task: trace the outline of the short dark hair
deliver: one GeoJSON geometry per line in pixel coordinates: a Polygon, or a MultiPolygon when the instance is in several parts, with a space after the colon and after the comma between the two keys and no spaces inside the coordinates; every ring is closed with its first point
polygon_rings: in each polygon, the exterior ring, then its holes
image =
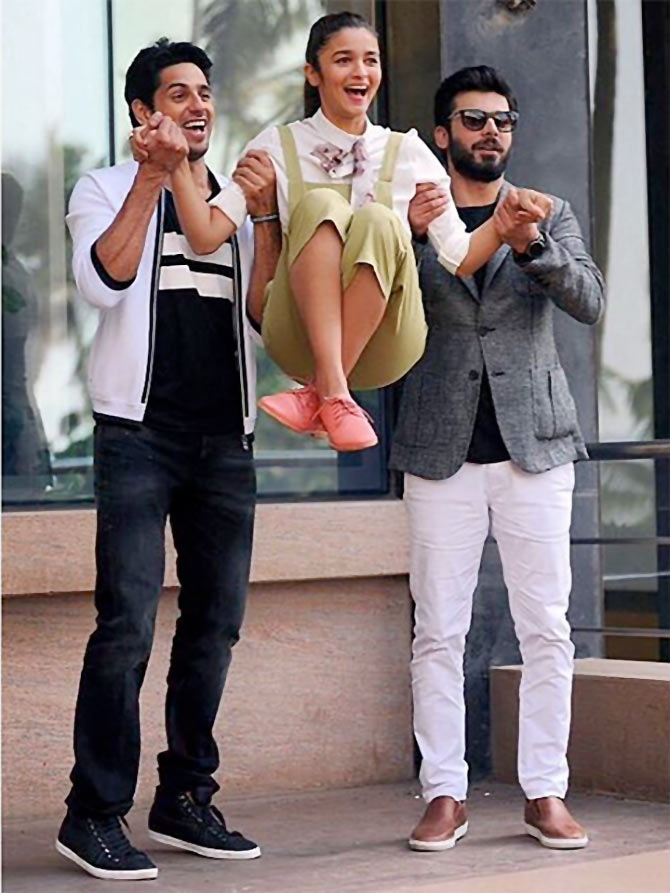
{"type": "MultiPolygon", "coordinates": [[[[306,62],[319,72],[319,54],[333,35],[344,29],[351,28],[361,28],[365,29],[378,38],[377,33],[372,25],[361,15],[346,11],[321,16],[311,27],[305,54],[306,62]]],[[[320,100],[318,90],[305,79],[304,92],[305,117],[310,117],[320,108],[320,100]]]]}
{"type": "Polygon", "coordinates": [[[150,46],[143,49],[136,55],[126,73],[124,97],[128,105],[131,122],[136,127],[139,123],[132,110],[132,102],[138,98],[149,108],[153,108],[153,97],[160,83],[160,73],[163,69],[176,64],[187,62],[195,64],[203,72],[209,84],[212,63],[207,54],[199,47],[189,42],[171,42],[167,37],[162,37],[150,46]]]}
{"type": "Polygon", "coordinates": [[[449,116],[454,110],[454,100],[458,94],[469,91],[490,92],[498,93],[507,99],[510,110],[518,111],[518,103],[507,81],[492,67],[483,65],[461,68],[442,81],[435,95],[434,106],[435,125],[447,127],[449,123],[449,116]]]}

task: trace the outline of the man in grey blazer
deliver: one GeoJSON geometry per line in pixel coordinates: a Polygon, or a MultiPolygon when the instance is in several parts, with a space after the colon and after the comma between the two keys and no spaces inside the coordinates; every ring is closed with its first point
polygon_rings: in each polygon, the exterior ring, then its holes
{"type": "MultiPolygon", "coordinates": [[[[525,827],[545,847],[578,849],[589,842],[584,829],[572,818],[564,802],[568,784],[567,750],[574,650],[566,617],[571,586],[569,534],[574,478],[573,461],[587,456],[574,405],[554,341],[553,320],[556,307],[584,324],[596,324],[603,311],[604,283],[587,251],[576,219],[567,201],[552,196],[552,213],[538,225],[520,215],[517,190],[503,179],[519,112],[509,84],[493,69],[481,66],[462,69],[445,80],[436,93],[436,139],[451,177],[453,198],[469,231],[491,216],[505,244],[475,276],[460,279],[444,270],[429,244],[419,249],[420,278],[429,330],[426,352],[406,378],[391,454],[391,467],[404,472],[411,545],[410,584],[415,607],[412,677],[415,734],[423,757],[420,778],[427,807],[409,842],[413,850],[448,850],[467,830],[463,656],[482,551],[489,529],[497,541],[524,664],[520,694],[519,779],[526,796],[525,827]]],[[[450,199],[427,184],[409,212],[413,230],[420,241],[429,221],[450,199]]]]}

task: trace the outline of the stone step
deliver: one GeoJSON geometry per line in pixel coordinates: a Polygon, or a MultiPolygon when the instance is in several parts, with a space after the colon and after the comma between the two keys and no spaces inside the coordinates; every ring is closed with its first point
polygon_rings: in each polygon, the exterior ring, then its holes
{"type": "MultiPolygon", "coordinates": [[[[391,577],[253,584],[241,639],[236,645],[216,729],[222,766],[216,776],[228,794],[254,795],[389,782],[414,778],[414,768],[408,664],[412,621],[405,578],[391,577]]],[[[69,786],[68,777],[72,764],[72,730],[77,687],[85,645],[95,620],[92,596],[82,594],[6,598],[3,605],[3,654],[4,676],[3,719],[3,813],[15,820],[60,814],[69,786]]],[[[136,803],[148,805],[156,783],[156,754],[165,748],[164,715],[165,683],[171,640],[177,615],[175,590],[166,591],[160,603],[152,656],[141,696],[142,754],[136,803]]]]}
{"type": "MultiPolygon", "coordinates": [[[[576,660],[573,694],[573,715],[569,754],[572,787],[576,789],[617,794],[649,800],[670,801],[670,663],[587,658],[576,660]]],[[[516,755],[518,730],[518,692],[521,675],[521,666],[502,666],[491,669],[491,740],[494,777],[501,781],[516,781],[516,755]]]]}

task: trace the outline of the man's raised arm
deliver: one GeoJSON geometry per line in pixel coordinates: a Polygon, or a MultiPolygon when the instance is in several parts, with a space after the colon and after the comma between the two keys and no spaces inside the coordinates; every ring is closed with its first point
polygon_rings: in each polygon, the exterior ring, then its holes
{"type": "Polygon", "coordinates": [[[131,283],[137,272],[145,244],[149,223],[167,176],[188,153],[186,141],[172,130],[168,130],[169,119],[164,118],[155,130],[150,158],[140,164],[133,184],[122,206],[111,225],[100,236],[93,247],[94,255],[106,276],[121,286],[131,283]]]}
{"type": "Polygon", "coordinates": [[[240,161],[233,175],[233,179],[243,190],[250,216],[254,224],[254,258],[247,297],[247,313],[260,326],[262,316],[265,290],[268,283],[274,276],[282,245],[282,235],[277,207],[276,184],[276,176],[273,164],[268,155],[264,152],[254,150],[247,153],[240,161]]]}

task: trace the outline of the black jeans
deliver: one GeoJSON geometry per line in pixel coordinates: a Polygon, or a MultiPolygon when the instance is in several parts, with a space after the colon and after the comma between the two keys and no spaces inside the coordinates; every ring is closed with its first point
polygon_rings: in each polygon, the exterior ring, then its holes
{"type": "Polygon", "coordinates": [[[95,475],[97,518],[95,605],[98,613],[95,628],[86,648],[76,709],[74,734],[75,764],[71,774],[72,789],[66,801],[74,810],[90,815],[123,815],[132,807],[140,756],[139,695],[151,651],[157,607],[164,577],[166,520],[169,516],[177,554],[177,574],[180,582],[179,613],[168,672],[166,710],[167,750],[158,756],[159,782],[168,791],[195,791],[202,797],[219,789],[212,776],[220,761],[212,732],[234,645],[239,638],[248,584],[255,504],[255,475],[252,451],[244,448],[240,436],[214,436],[177,432],[166,432],[106,423],[97,425],[95,436],[95,475]]]}

